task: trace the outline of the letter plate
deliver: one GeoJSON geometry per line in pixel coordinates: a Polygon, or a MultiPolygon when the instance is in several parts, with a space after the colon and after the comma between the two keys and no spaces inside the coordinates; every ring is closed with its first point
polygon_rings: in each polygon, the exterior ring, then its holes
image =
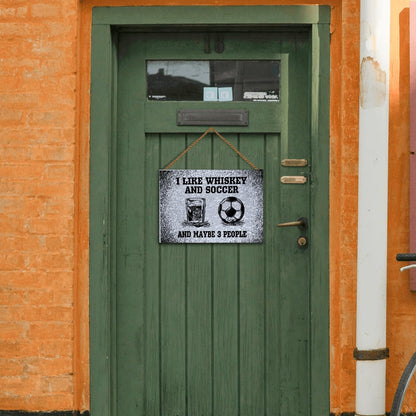
{"type": "Polygon", "coordinates": [[[188,110],[177,110],[177,125],[182,126],[248,126],[248,110],[241,110],[239,109],[235,110],[227,109],[217,110],[209,109],[201,110],[192,109],[188,110]]]}

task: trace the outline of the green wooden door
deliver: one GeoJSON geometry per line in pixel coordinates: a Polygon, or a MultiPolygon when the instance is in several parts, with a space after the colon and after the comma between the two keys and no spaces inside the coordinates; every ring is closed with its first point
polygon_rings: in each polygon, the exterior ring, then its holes
{"type": "MultiPolygon", "coordinates": [[[[311,55],[311,30],[299,29],[288,31],[165,32],[123,32],[118,35],[117,104],[116,142],[111,151],[116,167],[113,195],[113,236],[117,248],[113,256],[113,279],[111,289],[112,358],[114,414],[126,416],[212,416],[309,415],[314,388],[311,384],[311,285],[311,249],[297,245],[298,236],[310,237],[309,231],[297,227],[277,228],[276,224],[311,216],[311,201],[314,197],[310,179],[312,114],[311,55]],[[158,170],[164,167],[210,126],[177,126],[176,116],[179,109],[244,109],[249,111],[249,126],[213,126],[257,166],[264,170],[264,244],[158,244],[158,170]],[[149,61],[171,61],[241,60],[274,60],[280,63],[279,100],[242,102],[165,101],[149,100],[146,84],[146,66],[149,61]],[[309,166],[282,166],[283,159],[306,159],[309,166]],[[281,177],[296,176],[307,178],[304,184],[282,183],[281,177]],[[214,48],[219,38],[224,48],[214,48]]],[[[214,135],[209,135],[174,165],[179,169],[246,169],[250,167],[214,135]]]]}

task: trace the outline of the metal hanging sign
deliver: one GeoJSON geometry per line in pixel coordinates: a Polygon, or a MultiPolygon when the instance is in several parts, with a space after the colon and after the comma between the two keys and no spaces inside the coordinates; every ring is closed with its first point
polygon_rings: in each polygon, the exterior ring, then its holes
{"type": "Polygon", "coordinates": [[[263,170],[159,170],[159,243],[263,243],[263,170]]]}

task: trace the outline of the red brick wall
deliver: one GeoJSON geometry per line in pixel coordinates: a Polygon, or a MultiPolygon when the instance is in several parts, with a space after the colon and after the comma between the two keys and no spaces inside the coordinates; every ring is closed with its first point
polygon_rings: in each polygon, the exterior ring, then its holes
{"type": "Polygon", "coordinates": [[[74,242],[74,168],[75,137],[77,0],[0,0],[0,236],[0,409],[60,410],[73,408],[73,330],[74,242]]]}

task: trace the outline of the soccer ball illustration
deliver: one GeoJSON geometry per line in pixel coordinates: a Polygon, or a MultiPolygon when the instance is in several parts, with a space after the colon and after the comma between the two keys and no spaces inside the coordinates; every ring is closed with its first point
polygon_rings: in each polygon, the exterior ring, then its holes
{"type": "Polygon", "coordinates": [[[229,224],[233,224],[237,223],[243,219],[244,215],[244,205],[241,200],[235,197],[227,197],[220,202],[218,209],[218,213],[223,222],[229,224]]]}

